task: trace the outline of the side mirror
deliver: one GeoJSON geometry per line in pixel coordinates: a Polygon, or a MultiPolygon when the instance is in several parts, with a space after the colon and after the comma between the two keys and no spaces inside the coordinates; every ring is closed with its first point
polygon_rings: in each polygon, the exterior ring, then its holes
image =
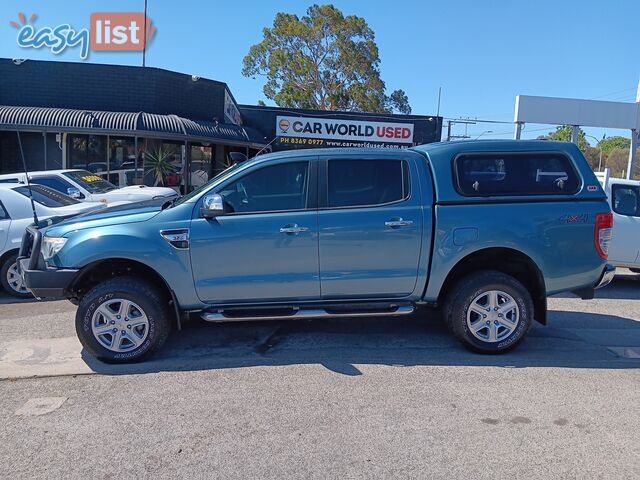
{"type": "Polygon", "coordinates": [[[77,199],[83,198],[82,197],[82,195],[79,189],[78,188],[70,187],[71,188],[67,188],[67,195],[72,198],[77,199]]]}
{"type": "Polygon", "coordinates": [[[200,213],[201,217],[208,219],[213,219],[219,216],[224,215],[224,204],[223,197],[219,194],[209,194],[204,197],[203,201],[203,205],[200,209],[200,213]]]}

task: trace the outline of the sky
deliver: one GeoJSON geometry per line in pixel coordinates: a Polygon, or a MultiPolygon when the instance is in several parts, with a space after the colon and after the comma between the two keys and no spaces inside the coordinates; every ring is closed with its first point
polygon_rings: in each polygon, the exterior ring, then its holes
{"type": "MultiPolygon", "coordinates": [[[[467,117],[494,121],[513,122],[516,94],[535,95],[634,102],[640,73],[640,53],[637,29],[640,18],[640,0],[437,0],[396,0],[389,2],[374,0],[337,0],[331,2],[346,14],[364,17],[374,32],[380,52],[381,74],[389,92],[401,88],[408,94],[414,114],[434,115],[437,111],[438,89],[442,88],[440,114],[447,118],[467,117]]],[[[312,2],[301,0],[276,1],[252,0],[219,1],[181,0],[148,0],[148,14],[158,31],[147,52],[146,64],[226,82],[238,103],[254,104],[260,99],[271,105],[262,92],[263,79],[242,77],[242,60],[251,46],[262,39],[262,29],[272,24],[275,14],[281,11],[302,16],[312,2]]],[[[8,23],[17,20],[19,12],[38,15],[35,26],[55,26],[66,23],[80,29],[88,26],[91,12],[143,11],[145,0],[0,0],[0,57],[81,62],[78,47],[54,56],[49,50],[22,49],[16,43],[17,30],[8,23]]],[[[514,125],[507,123],[478,123],[466,127],[456,124],[453,133],[485,138],[511,138],[514,125]]],[[[139,52],[91,52],[87,62],[113,64],[141,65],[142,57],[139,52]]],[[[522,138],[532,138],[553,130],[553,126],[527,125],[522,138]]],[[[585,128],[586,133],[599,139],[604,134],[630,136],[625,130],[585,128]]],[[[596,139],[587,138],[595,146],[596,139]]]]}

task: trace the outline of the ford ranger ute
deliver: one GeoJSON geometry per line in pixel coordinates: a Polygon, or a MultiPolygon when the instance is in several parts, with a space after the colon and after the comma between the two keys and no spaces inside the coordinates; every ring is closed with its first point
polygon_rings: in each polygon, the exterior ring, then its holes
{"type": "Polygon", "coordinates": [[[399,316],[413,313],[419,306],[441,306],[448,329],[467,347],[477,352],[496,353],[510,350],[522,341],[534,321],[547,323],[546,296],[568,291],[586,299],[611,280],[615,269],[606,262],[613,218],[604,191],[576,145],[561,142],[483,140],[433,144],[400,150],[364,149],[297,150],[260,156],[232,166],[195,191],[177,200],[160,199],[130,206],[116,206],[49,225],[31,226],[23,239],[19,262],[23,282],[37,298],[64,296],[78,305],[75,326],[84,349],[105,362],[128,362],[143,359],[161,348],[172,327],[193,314],[211,322],[365,316],[399,316]]]}

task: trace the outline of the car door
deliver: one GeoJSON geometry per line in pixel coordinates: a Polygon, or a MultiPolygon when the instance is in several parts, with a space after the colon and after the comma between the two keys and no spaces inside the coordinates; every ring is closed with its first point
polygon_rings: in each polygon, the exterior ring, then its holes
{"type": "Polygon", "coordinates": [[[358,156],[340,156],[332,157],[321,163],[319,176],[321,188],[319,216],[319,252],[322,298],[329,299],[368,297],[401,297],[410,295],[415,289],[417,279],[423,231],[421,196],[415,164],[397,157],[386,157],[381,154],[380,158],[362,158],[358,156]]]}
{"type": "Polygon", "coordinates": [[[9,214],[4,205],[2,199],[0,199],[0,253],[4,252],[8,242],[9,235],[11,223],[11,219],[9,214]]]}
{"type": "Polygon", "coordinates": [[[640,238],[640,187],[636,185],[620,183],[612,183],[611,188],[611,202],[614,218],[614,228],[610,246],[609,247],[609,259],[613,262],[622,265],[629,266],[638,263],[640,252],[638,238],[640,238]]]}
{"type": "Polygon", "coordinates": [[[225,202],[225,215],[209,220],[199,217],[199,205],[195,210],[191,230],[191,262],[196,291],[201,300],[212,303],[291,302],[299,300],[316,300],[320,298],[317,219],[317,162],[310,158],[299,158],[257,165],[233,177],[215,189],[215,193],[221,194],[225,202]]]}

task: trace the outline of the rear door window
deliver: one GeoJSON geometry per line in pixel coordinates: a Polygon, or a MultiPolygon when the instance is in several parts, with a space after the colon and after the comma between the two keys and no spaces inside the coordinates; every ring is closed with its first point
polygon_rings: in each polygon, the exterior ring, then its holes
{"type": "Polygon", "coordinates": [[[640,217],[640,187],[631,185],[617,184],[612,184],[612,208],[617,214],[628,216],[640,217]]]}
{"type": "Polygon", "coordinates": [[[329,208],[371,206],[382,205],[400,201],[410,196],[408,169],[405,161],[397,160],[355,160],[337,159],[328,161],[328,193],[327,204],[329,208]]]}
{"type": "Polygon", "coordinates": [[[580,185],[579,177],[570,159],[565,155],[558,153],[486,153],[481,154],[464,154],[455,158],[455,167],[457,186],[461,194],[468,196],[504,196],[527,195],[563,195],[576,193],[580,185]]]}

